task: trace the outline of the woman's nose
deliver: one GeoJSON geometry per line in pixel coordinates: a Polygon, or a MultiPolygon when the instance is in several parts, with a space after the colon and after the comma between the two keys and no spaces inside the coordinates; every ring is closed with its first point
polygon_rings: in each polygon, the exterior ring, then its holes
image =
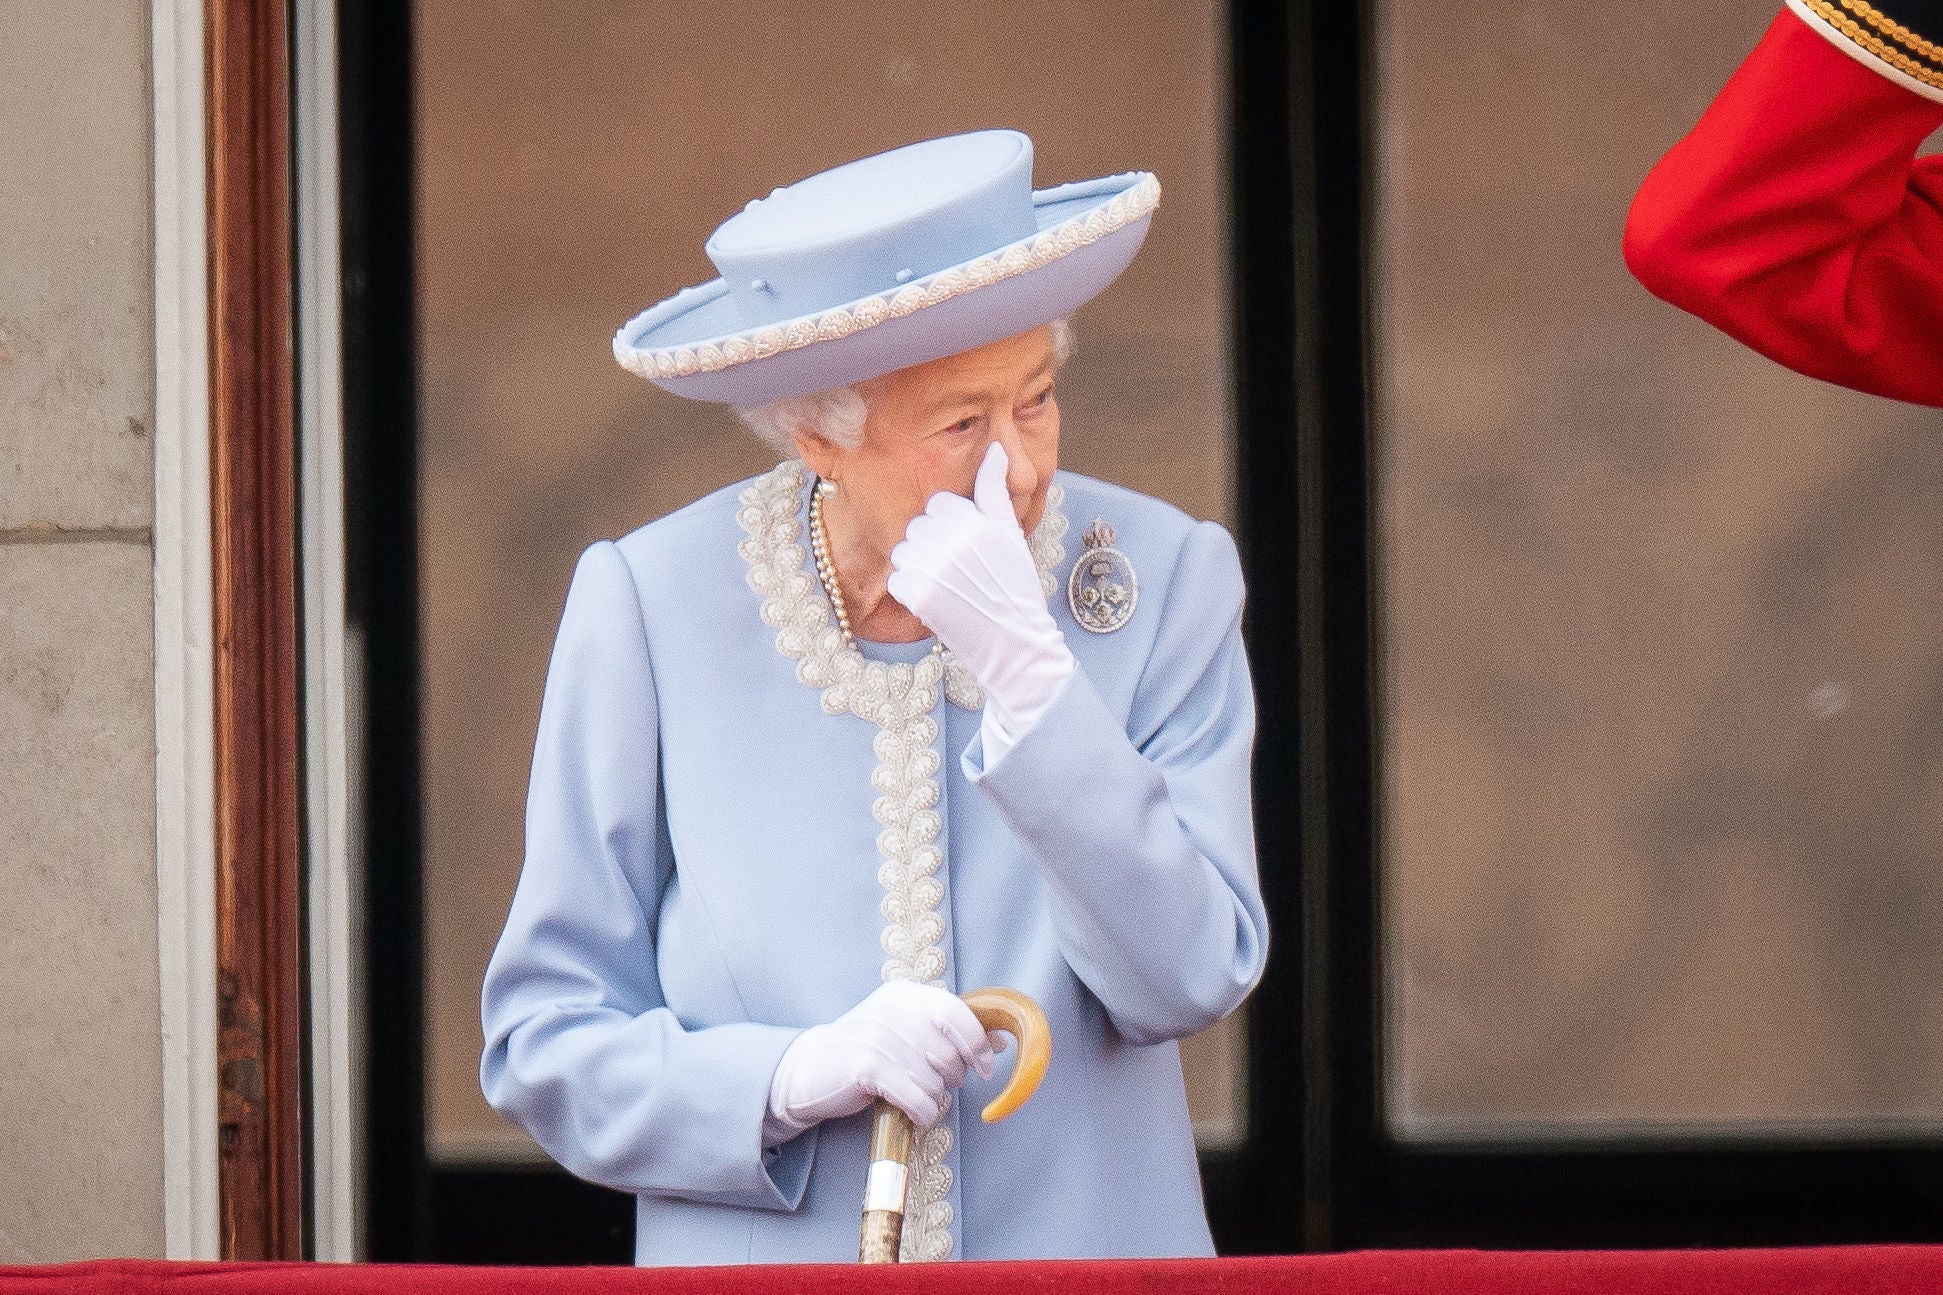
{"type": "Polygon", "coordinates": [[[1019,428],[1011,419],[1000,420],[995,430],[995,439],[1003,446],[1007,457],[1006,483],[1008,491],[1015,500],[1035,494],[1039,481],[1039,472],[1027,450],[1019,428]]]}

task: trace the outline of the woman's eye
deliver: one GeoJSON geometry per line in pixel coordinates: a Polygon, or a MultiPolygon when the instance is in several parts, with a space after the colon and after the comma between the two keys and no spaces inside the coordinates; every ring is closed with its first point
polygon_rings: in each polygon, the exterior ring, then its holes
{"type": "Polygon", "coordinates": [[[1051,402],[1053,394],[1053,388],[1048,387],[1038,393],[1029,400],[1027,407],[1036,410],[1044,407],[1051,402]]]}
{"type": "Polygon", "coordinates": [[[976,417],[966,417],[953,424],[950,430],[957,433],[969,433],[976,424],[976,417]]]}

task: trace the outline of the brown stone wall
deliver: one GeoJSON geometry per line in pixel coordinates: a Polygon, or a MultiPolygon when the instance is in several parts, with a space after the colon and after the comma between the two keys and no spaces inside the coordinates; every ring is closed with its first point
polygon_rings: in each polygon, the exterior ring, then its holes
{"type": "Polygon", "coordinates": [[[155,850],[152,492],[153,349],[148,5],[137,0],[54,6],[0,0],[0,892],[0,1265],[108,1255],[159,1255],[163,1247],[161,1084],[155,850]]]}

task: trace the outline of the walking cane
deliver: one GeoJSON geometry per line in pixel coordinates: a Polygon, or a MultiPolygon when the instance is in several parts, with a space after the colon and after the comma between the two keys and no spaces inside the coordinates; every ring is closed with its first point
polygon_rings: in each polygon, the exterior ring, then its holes
{"type": "MultiPolygon", "coordinates": [[[[881,1099],[874,1103],[870,1147],[870,1165],[861,1226],[860,1261],[867,1264],[898,1262],[905,1205],[907,1166],[913,1130],[910,1120],[900,1109],[881,1099]]],[[[984,1122],[996,1122],[1015,1112],[1034,1093],[1044,1075],[1051,1053],[1050,1029],[1044,1013],[1031,998],[1015,990],[994,987],[972,991],[961,996],[984,1028],[1011,1033],[1018,1042],[1013,1072],[1005,1087],[981,1112],[984,1122]]]]}

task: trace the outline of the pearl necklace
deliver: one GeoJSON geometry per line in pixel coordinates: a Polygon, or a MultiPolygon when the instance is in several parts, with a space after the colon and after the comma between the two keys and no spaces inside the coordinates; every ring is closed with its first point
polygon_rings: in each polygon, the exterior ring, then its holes
{"type": "Polygon", "coordinates": [[[854,649],[855,643],[844,600],[835,575],[822,514],[822,499],[833,487],[833,483],[819,478],[812,489],[808,510],[808,528],[815,569],[826,596],[831,605],[845,647],[854,649]]]}
{"type": "MultiPolygon", "coordinates": [[[[808,508],[808,528],[815,570],[829,602],[845,647],[855,650],[855,641],[846,606],[836,575],[822,512],[823,497],[834,490],[834,482],[819,479],[812,488],[808,508]]],[[[934,640],[932,651],[934,655],[943,653],[943,643],[934,640]]]]}

